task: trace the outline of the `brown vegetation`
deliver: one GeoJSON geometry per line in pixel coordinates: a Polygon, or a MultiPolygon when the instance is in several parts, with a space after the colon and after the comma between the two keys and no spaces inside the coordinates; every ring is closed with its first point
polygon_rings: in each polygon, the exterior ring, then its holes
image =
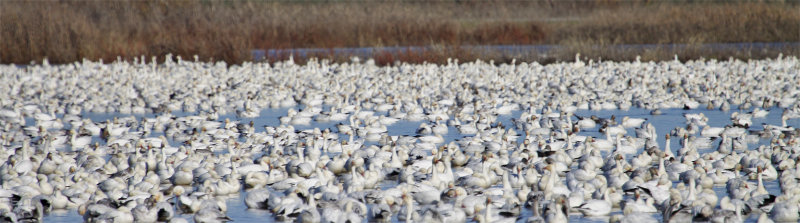
{"type": "MultiPolygon", "coordinates": [[[[654,3],[646,1],[379,1],[365,0],[352,2],[321,1],[317,2],[203,1],[0,1],[0,63],[26,63],[46,58],[53,63],[67,63],[84,59],[111,61],[119,57],[127,59],[140,56],[161,56],[170,53],[187,58],[198,55],[204,60],[223,60],[233,63],[252,60],[251,49],[407,46],[441,46],[428,51],[375,52],[375,60],[383,64],[398,61],[421,62],[444,62],[449,57],[459,58],[463,61],[479,58],[506,61],[513,57],[529,61],[571,60],[576,52],[595,59],[629,60],[640,54],[644,59],[662,60],[671,58],[676,54],[685,59],[735,56],[742,58],[774,57],[779,54],[800,55],[800,48],[713,51],[700,46],[704,43],[758,42],[800,42],[800,7],[794,2],[751,3],[747,2],[654,3]],[[496,53],[468,52],[453,45],[505,45],[532,44],[556,44],[564,46],[560,51],[547,54],[504,55],[496,53]],[[659,44],[682,43],[694,46],[680,51],[668,50],[623,50],[612,47],[619,44],[659,44]]],[[[328,55],[318,56],[339,60],[347,59],[347,55],[328,55]]]]}

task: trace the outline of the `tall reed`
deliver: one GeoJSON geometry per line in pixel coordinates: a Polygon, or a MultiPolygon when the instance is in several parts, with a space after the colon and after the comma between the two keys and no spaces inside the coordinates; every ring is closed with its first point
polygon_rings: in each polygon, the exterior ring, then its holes
{"type": "MultiPolygon", "coordinates": [[[[596,50],[619,44],[643,44],[680,43],[695,44],[725,42],[800,42],[800,8],[796,2],[779,2],[757,3],[747,1],[735,2],[697,1],[690,3],[631,1],[392,1],[363,0],[359,1],[114,1],[0,1],[0,63],[27,63],[45,58],[54,63],[68,63],[85,59],[111,61],[118,58],[129,59],[140,56],[161,56],[171,53],[187,58],[197,55],[203,60],[224,60],[232,64],[252,60],[251,49],[405,46],[441,46],[437,52],[380,52],[375,58],[388,63],[395,61],[417,61],[444,62],[446,58],[507,60],[511,58],[546,61],[573,59],[575,53],[611,59],[629,59],[641,54],[654,59],[671,59],[674,54],[683,54],[687,57],[715,56],[774,56],[780,53],[797,55],[797,49],[780,49],[757,53],[737,52],[606,52],[596,50]],[[569,46],[559,52],[547,55],[503,55],[479,52],[454,51],[452,46],[473,45],[514,45],[519,44],[556,44],[569,46]]],[[[330,59],[343,60],[348,55],[326,55],[330,59]]]]}

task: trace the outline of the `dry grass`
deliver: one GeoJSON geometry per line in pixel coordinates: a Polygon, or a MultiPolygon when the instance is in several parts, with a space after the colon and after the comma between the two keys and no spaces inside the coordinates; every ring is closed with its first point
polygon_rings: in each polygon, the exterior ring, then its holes
{"type": "Polygon", "coordinates": [[[647,5],[641,6],[629,5],[612,8],[599,9],[588,15],[578,23],[561,23],[554,26],[550,38],[556,43],[560,40],[571,42],[590,40],[612,44],[680,43],[764,42],[797,41],[800,37],[800,9],[797,5],[781,4],[747,3],[733,4],[671,5],[647,5]]]}
{"type": "MultiPolygon", "coordinates": [[[[571,60],[576,52],[594,58],[629,60],[640,54],[645,59],[672,59],[674,54],[687,59],[706,57],[773,57],[780,53],[798,55],[798,49],[714,51],[699,47],[675,52],[668,50],[653,50],[643,51],[614,49],[615,44],[668,43],[684,43],[696,45],[713,42],[800,42],[800,9],[796,2],[738,3],[703,2],[690,4],[654,3],[643,1],[430,1],[411,2],[362,0],[364,1],[331,3],[327,1],[294,3],[289,2],[232,1],[0,1],[0,63],[26,63],[46,58],[53,63],[67,63],[84,59],[112,61],[119,57],[128,59],[140,56],[162,56],[170,52],[188,59],[197,54],[204,60],[224,60],[232,64],[251,60],[250,49],[308,48],[394,46],[441,46],[429,51],[379,52],[375,54],[376,61],[383,64],[399,61],[418,62],[445,62],[447,57],[456,57],[463,61],[477,58],[509,61],[511,57],[529,61],[544,61],[571,60]],[[484,44],[559,44],[567,47],[545,56],[533,53],[522,55],[504,55],[496,53],[470,52],[451,46],[484,44]]],[[[315,55],[336,60],[345,60],[347,55],[329,55],[315,55]]],[[[284,59],[285,55],[269,60],[284,59]]]]}

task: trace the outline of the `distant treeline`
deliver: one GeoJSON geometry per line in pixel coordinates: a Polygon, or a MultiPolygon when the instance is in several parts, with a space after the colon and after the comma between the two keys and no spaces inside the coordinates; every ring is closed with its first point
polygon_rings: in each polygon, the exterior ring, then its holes
{"type": "MultiPolygon", "coordinates": [[[[232,64],[252,60],[251,49],[407,46],[440,46],[424,52],[381,53],[376,58],[381,64],[398,61],[420,62],[443,62],[449,57],[465,60],[480,59],[531,61],[572,60],[576,52],[590,58],[602,58],[612,60],[630,60],[640,55],[647,60],[672,59],[675,53],[684,59],[719,57],[755,58],[776,56],[779,52],[785,55],[799,55],[800,49],[757,49],[709,51],[701,47],[684,49],[679,52],[652,50],[607,50],[615,44],[654,44],[677,43],[699,45],[707,43],[772,42],[800,42],[800,7],[797,2],[769,1],[760,2],[742,1],[547,1],[380,1],[374,0],[352,1],[318,1],[0,1],[0,63],[27,63],[47,58],[52,63],[68,63],[84,59],[109,61],[139,57],[163,56],[170,53],[187,58],[197,55],[203,60],[223,60],[232,64]],[[481,52],[467,52],[450,46],[473,45],[517,45],[522,44],[562,44],[564,50],[548,55],[493,55],[481,52]]],[[[336,60],[347,60],[348,55],[317,55],[336,60]]],[[[285,60],[289,55],[283,55],[269,60],[285,60]]]]}

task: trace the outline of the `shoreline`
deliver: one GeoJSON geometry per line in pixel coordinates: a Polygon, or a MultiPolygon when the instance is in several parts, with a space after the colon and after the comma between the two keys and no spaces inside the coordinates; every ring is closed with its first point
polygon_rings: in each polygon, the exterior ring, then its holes
{"type": "MultiPolygon", "coordinates": [[[[442,50],[442,46],[395,46],[393,47],[349,47],[327,48],[306,48],[284,49],[257,49],[251,50],[252,60],[257,62],[271,59],[272,58],[285,58],[290,55],[295,59],[307,59],[322,55],[338,57],[344,56],[348,57],[373,58],[377,55],[387,53],[395,55],[405,52],[423,53],[427,51],[433,51],[442,50]]],[[[606,45],[594,45],[589,48],[596,49],[613,48],[621,50],[655,50],[682,51],[694,47],[717,51],[754,49],[758,50],[763,49],[777,49],[800,48],[800,42],[761,42],[749,43],[744,42],[740,43],[715,43],[693,44],[628,44],[606,45]]],[[[474,52],[481,52],[484,54],[509,56],[529,54],[539,55],[546,58],[548,54],[562,50],[566,50],[570,46],[549,44],[543,44],[541,45],[476,45],[449,47],[451,49],[456,49],[474,52]]]]}

